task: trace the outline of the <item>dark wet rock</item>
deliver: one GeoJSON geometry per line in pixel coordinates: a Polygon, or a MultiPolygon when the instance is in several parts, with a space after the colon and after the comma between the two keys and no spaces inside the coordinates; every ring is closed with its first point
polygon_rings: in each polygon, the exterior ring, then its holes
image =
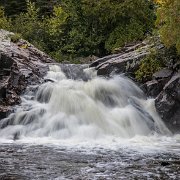
{"type": "Polygon", "coordinates": [[[14,140],[15,141],[19,139],[20,133],[21,132],[16,132],[14,135],[13,141],[14,140]]]}
{"type": "Polygon", "coordinates": [[[10,108],[9,107],[0,105],[0,118],[3,119],[1,118],[5,118],[9,115],[10,111],[10,108]]]}
{"type": "Polygon", "coordinates": [[[79,58],[76,60],[82,64],[89,64],[93,62],[98,59],[98,57],[93,55],[91,56],[79,58]]]}
{"type": "Polygon", "coordinates": [[[161,91],[163,88],[163,83],[160,83],[156,80],[152,80],[147,82],[143,85],[144,90],[148,96],[152,97],[156,97],[161,91]]]}
{"type": "Polygon", "coordinates": [[[133,51],[145,45],[147,43],[143,42],[139,42],[141,41],[137,42],[138,41],[130,43],[126,44],[123,48],[117,48],[113,51],[116,53],[121,53],[126,52],[127,53],[131,51],[133,51]]]}
{"type": "Polygon", "coordinates": [[[90,67],[96,67],[102,63],[103,63],[113,58],[120,56],[122,53],[118,54],[114,54],[103,57],[96,60],[90,64],[90,67]]]}
{"type": "Polygon", "coordinates": [[[161,162],[161,166],[169,166],[171,164],[169,162],[163,161],[165,162],[161,162]]]}
{"type": "Polygon", "coordinates": [[[163,69],[153,74],[153,79],[159,80],[160,79],[171,78],[173,74],[173,71],[169,69],[165,68],[167,69],[163,69]]]}
{"type": "Polygon", "coordinates": [[[48,69],[47,63],[55,62],[44,53],[37,49],[33,45],[26,41],[21,39],[16,43],[11,42],[9,35],[12,35],[12,33],[2,30],[0,30],[0,119],[6,117],[8,113],[11,106],[18,104],[21,102],[20,98],[20,94],[26,89],[27,85],[31,85],[43,82],[42,81],[42,78],[46,73],[48,69]]]}
{"type": "Polygon", "coordinates": [[[151,97],[155,98],[155,104],[157,111],[160,115],[162,119],[172,132],[177,133],[175,132],[180,132],[180,72],[176,73],[174,71],[174,76],[172,71],[171,70],[163,69],[153,75],[153,80],[147,82],[143,85],[143,89],[146,94],[151,97]]]}
{"type": "Polygon", "coordinates": [[[172,77],[164,87],[160,94],[158,96],[155,101],[155,103],[157,110],[161,117],[165,122],[168,126],[169,128],[175,132],[180,131],[180,72],[172,77]]]}
{"type": "Polygon", "coordinates": [[[46,78],[45,81],[46,82],[53,82],[51,83],[55,82],[53,79],[46,78]]]}
{"type": "Polygon", "coordinates": [[[170,80],[171,76],[164,76],[164,79],[162,76],[160,79],[160,76],[156,76],[159,78],[155,79],[154,79],[150,81],[145,82],[143,85],[143,88],[145,89],[143,89],[147,96],[154,97],[154,98],[158,96],[161,92],[168,81],[170,80]]]}
{"type": "Polygon", "coordinates": [[[153,74],[152,79],[153,80],[145,82],[143,86],[147,95],[148,96],[153,97],[157,97],[163,89],[163,88],[165,85],[171,78],[173,74],[173,71],[168,69],[163,69],[153,74]]]}
{"type": "Polygon", "coordinates": [[[85,72],[84,73],[84,69],[88,68],[88,64],[78,65],[80,64],[60,64],[59,67],[60,65],[61,69],[65,74],[67,78],[77,80],[81,79],[85,81],[87,81],[89,79],[85,72]]]}

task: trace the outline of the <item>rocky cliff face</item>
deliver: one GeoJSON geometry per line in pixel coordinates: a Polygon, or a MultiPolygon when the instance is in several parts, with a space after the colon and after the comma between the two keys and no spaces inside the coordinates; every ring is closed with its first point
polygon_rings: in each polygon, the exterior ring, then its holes
{"type": "MultiPolygon", "coordinates": [[[[175,61],[172,57],[171,59],[166,59],[167,65],[165,68],[155,73],[150,81],[145,82],[141,85],[143,89],[147,96],[155,98],[155,103],[157,111],[168,127],[174,132],[180,132],[180,72],[179,67],[180,61],[179,59],[175,61]]],[[[145,57],[150,53],[150,48],[154,46],[149,44],[145,42],[140,42],[142,43],[132,44],[128,45],[123,48],[119,50],[119,53],[98,59],[91,64],[90,67],[96,67],[98,75],[107,76],[111,76],[112,74],[116,74],[123,73],[133,79],[134,79],[134,73],[138,68],[140,63],[143,59],[145,57]]],[[[158,48],[164,48],[161,44],[158,48]]]]}
{"type": "Polygon", "coordinates": [[[0,29],[0,119],[1,119],[7,116],[11,109],[11,106],[15,105],[21,102],[20,95],[24,90],[28,84],[34,84],[41,83],[43,77],[47,71],[48,67],[47,63],[55,62],[45,54],[36,48],[31,44],[24,40],[19,40],[15,43],[11,42],[9,36],[14,34],[0,29]]]}

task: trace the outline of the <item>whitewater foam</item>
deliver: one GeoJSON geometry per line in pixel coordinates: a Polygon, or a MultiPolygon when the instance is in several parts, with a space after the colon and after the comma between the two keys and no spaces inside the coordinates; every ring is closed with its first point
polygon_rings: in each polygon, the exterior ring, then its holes
{"type": "Polygon", "coordinates": [[[79,142],[84,141],[102,141],[102,139],[130,139],[136,137],[148,137],[155,134],[170,135],[170,131],[166,127],[156,112],[153,99],[146,99],[142,91],[129,79],[122,76],[115,76],[108,79],[96,76],[96,71],[93,69],[85,69],[84,73],[89,77],[88,81],[68,79],[65,73],[63,73],[60,66],[52,65],[45,78],[49,81],[39,86],[38,90],[34,92],[34,96],[32,99],[32,91],[28,90],[24,96],[22,96],[22,104],[16,110],[16,112],[0,122],[0,137],[2,138],[14,140],[28,138],[32,139],[35,138],[40,138],[79,142]]]}

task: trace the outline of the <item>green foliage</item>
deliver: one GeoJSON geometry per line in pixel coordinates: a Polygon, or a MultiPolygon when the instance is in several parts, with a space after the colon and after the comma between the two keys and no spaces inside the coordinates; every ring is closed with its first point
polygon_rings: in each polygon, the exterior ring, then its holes
{"type": "Polygon", "coordinates": [[[6,17],[5,15],[4,8],[0,6],[0,29],[4,29],[9,30],[11,27],[11,20],[6,17]]]}
{"type": "Polygon", "coordinates": [[[35,4],[36,3],[32,3],[29,1],[27,1],[27,11],[26,13],[22,13],[14,19],[13,24],[13,29],[12,27],[13,32],[21,33],[25,39],[29,40],[30,42],[34,40],[40,35],[39,31],[41,31],[41,24],[38,19],[38,13],[39,9],[36,9],[35,4]]]}
{"type": "Polygon", "coordinates": [[[120,26],[118,26],[110,35],[108,39],[105,44],[106,49],[111,52],[114,52],[115,49],[121,47],[123,47],[125,44],[126,43],[143,39],[144,35],[143,27],[135,21],[133,23],[133,21],[129,23],[131,24],[124,26],[126,27],[120,26]]]}
{"type": "Polygon", "coordinates": [[[141,62],[139,69],[135,72],[135,76],[137,80],[142,82],[147,81],[151,79],[153,74],[157,71],[161,69],[163,66],[163,61],[162,63],[161,58],[160,60],[156,51],[152,51],[151,54],[144,58],[141,62]]]}
{"type": "Polygon", "coordinates": [[[71,53],[79,55],[89,55],[93,54],[99,56],[101,56],[111,52],[117,47],[122,46],[131,41],[141,40],[149,30],[150,31],[153,26],[154,16],[151,2],[144,0],[135,0],[137,1],[129,0],[123,0],[119,1],[113,0],[101,0],[97,2],[96,0],[78,0],[78,2],[71,0],[64,1],[66,6],[66,10],[70,16],[69,15],[68,24],[71,24],[71,27],[68,27],[68,33],[66,37],[68,42],[63,48],[64,53],[71,53]]]}
{"type": "Polygon", "coordinates": [[[19,41],[22,37],[22,35],[18,33],[13,34],[15,35],[11,35],[8,37],[12,40],[11,41],[15,43],[19,41]]]}
{"type": "MultiPolygon", "coordinates": [[[[10,30],[16,33],[22,34],[23,38],[27,40],[59,61],[78,59],[76,57],[86,57],[90,55],[102,56],[110,53],[129,42],[143,39],[148,32],[153,28],[154,16],[154,12],[152,2],[148,0],[98,0],[55,0],[57,1],[49,0],[50,1],[37,0],[31,1],[27,0],[26,5],[27,7],[22,10],[17,10],[17,12],[9,13],[9,10],[12,9],[12,3],[5,2],[4,4],[8,12],[7,14],[11,16],[12,21],[5,17],[4,13],[0,17],[0,21],[4,22],[0,24],[1,28],[10,30]]],[[[14,3],[24,7],[24,1],[13,0],[14,3]]]]}
{"type": "Polygon", "coordinates": [[[26,0],[0,0],[0,6],[3,6],[5,9],[6,15],[11,17],[12,18],[17,15],[21,13],[22,12],[26,11],[26,0]]]}
{"type": "Polygon", "coordinates": [[[63,25],[65,23],[68,16],[67,13],[65,13],[61,6],[54,6],[53,14],[54,15],[50,17],[52,18],[47,19],[47,25],[49,26],[47,30],[50,35],[52,36],[57,34],[61,34],[62,32],[61,25],[63,25]]]}
{"type": "MultiPolygon", "coordinates": [[[[3,6],[5,8],[6,14],[7,15],[12,18],[13,18],[23,12],[26,12],[27,3],[26,0],[0,0],[0,6],[3,6]]],[[[57,5],[58,1],[60,2],[60,0],[33,0],[30,2],[35,2],[37,7],[41,10],[39,12],[41,16],[44,15],[44,16],[49,15],[52,13],[53,9],[54,6],[57,5]]]]}
{"type": "Polygon", "coordinates": [[[60,5],[57,6],[54,6],[53,13],[50,17],[46,18],[43,20],[44,28],[44,41],[46,45],[46,51],[52,55],[56,60],[58,56],[58,60],[61,61],[60,56],[62,55],[61,51],[62,45],[64,38],[64,33],[65,29],[66,21],[68,17],[68,14],[64,11],[60,5]]]}
{"type": "Polygon", "coordinates": [[[180,1],[178,0],[157,0],[155,1],[159,2],[159,6],[157,10],[157,19],[156,24],[159,29],[160,36],[162,41],[168,48],[174,46],[175,46],[178,52],[179,55],[180,53],[180,14],[179,16],[180,8],[180,1]]]}

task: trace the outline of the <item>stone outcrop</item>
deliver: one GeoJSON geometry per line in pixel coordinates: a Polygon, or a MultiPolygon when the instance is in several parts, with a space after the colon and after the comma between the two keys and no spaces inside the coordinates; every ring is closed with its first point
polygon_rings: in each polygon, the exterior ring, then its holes
{"type": "Polygon", "coordinates": [[[0,119],[6,117],[11,109],[11,106],[15,105],[21,102],[20,95],[25,89],[27,85],[40,83],[42,81],[42,77],[44,76],[48,69],[47,63],[55,62],[44,53],[37,49],[33,45],[22,39],[18,40],[17,43],[13,43],[9,37],[14,34],[7,31],[0,30],[0,119]]]}
{"type": "Polygon", "coordinates": [[[148,45],[146,42],[142,42],[137,44],[128,45],[121,49],[119,49],[118,54],[111,55],[98,59],[91,64],[90,67],[95,67],[97,70],[97,74],[100,75],[104,76],[108,76],[112,73],[127,73],[131,74],[133,72],[138,68],[141,61],[148,53],[149,55],[149,50],[152,45],[148,45]]]}
{"type": "Polygon", "coordinates": [[[153,97],[155,97],[159,95],[159,94],[163,89],[163,88],[168,81],[170,80],[173,75],[173,71],[166,68],[163,69],[153,74],[152,79],[153,80],[145,82],[143,86],[144,90],[148,96],[153,97]]]}
{"type": "Polygon", "coordinates": [[[166,83],[161,92],[157,97],[155,101],[157,111],[158,111],[162,118],[168,126],[169,128],[175,132],[180,132],[180,73],[177,73],[166,83]]]}

